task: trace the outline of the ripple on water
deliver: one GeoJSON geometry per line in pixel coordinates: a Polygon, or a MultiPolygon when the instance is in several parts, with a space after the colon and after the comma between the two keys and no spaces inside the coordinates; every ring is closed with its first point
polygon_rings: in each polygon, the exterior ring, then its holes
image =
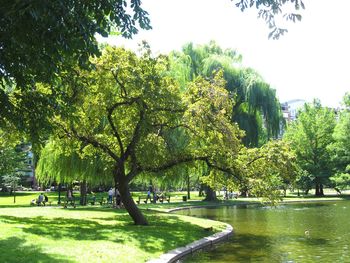
{"type": "Polygon", "coordinates": [[[306,207],[302,207],[300,208],[295,208],[292,210],[297,211],[307,210],[311,208],[306,207]]]}

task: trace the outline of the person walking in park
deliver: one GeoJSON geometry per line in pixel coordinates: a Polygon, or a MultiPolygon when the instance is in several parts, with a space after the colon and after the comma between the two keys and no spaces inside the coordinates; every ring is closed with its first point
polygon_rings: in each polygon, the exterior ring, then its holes
{"type": "Polygon", "coordinates": [[[74,198],[73,191],[70,189],[68,189],[67,192],[67,201],[71,203],[71,205],[74,201],[74,198]]]}
{"type": "Polygon", "coordinates": [[[145,199],[145,203],[149,202],[148,201],[149,199],[151,203],[152,202],[151,193],[151,189],[148,189],[146,201],[145,199]]]}
{"type": "Polygon", "coordinates": [[[112,201],[114,192],[112,188],[110,188],[110,190],[108,192],[108,203],[111,204],[112,204],[112,201]]]}

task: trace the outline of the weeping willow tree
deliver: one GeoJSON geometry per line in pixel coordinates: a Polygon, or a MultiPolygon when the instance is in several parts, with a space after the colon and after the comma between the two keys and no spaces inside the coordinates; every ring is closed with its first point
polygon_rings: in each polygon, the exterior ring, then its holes
{"type": "MultiPolygon", "coordinates": [[[[220,69],[223,73],[223,76],[226,82],[226,88],[234,102],[232,112],[232,122],[237,123],[241,129],[245,131],[245,136],[243,140],[244,145],[250,147],[257,147],[262,145],[270,139],[278,136],[280,128],[283,123],[283,119],[279,102],[276,97],[276,93],[262,78],[257,72],[250,68],[244,68],[241,66],[242,56],[232,49],[223,49],[212,40],[209,44],[193,46],[193,43],[189,43],[184,46],[181,52],[172,52],[169,57],[171,66],[170,74],[180,82],[183,90],[186,90],[186,85],[192,80],[198,76],[203,76],[211,80],[220,69]]],[[[207,192],[206,200],[216,200],[215,193],[210,187],[207,192]]],[[[211,174],[210,168],[205,174],[211,174]]]]}
{"type": "Polygon", "coordinates": [[[185,89],[187,82],[200,75],[208,78],[212,78],[218,70],[223,70],[224,78],[226,81],[226,88],[235,102],[233,108],[232,121],[238,123],[239,127],[245,131],[246,135],[243,141],[246,146],[251,147],[260,146],[269,139],[277,137],[283,120],[279,102],[276,96],[275,90],[270,87],[257,72],[250,68],[241,68],[242,56],[238,54],[235,50],[229,49],[224,50],[213,41],[208,44],[195,46],[191,43],[187,44],[183,47],[182,52],[172,52],[170,58],[172,69],[172,76],[178,79],[185,89]]]}
{"type": "MultiPolygon", "coordinates": [[[[185,163],[177,165],[176,169],[171,169],[156,173],[143,172],[137,179],[138,183],[148,184],[153,186],[153,189],[157,189],[159,190],[166,191],[172,188],[176,188],[187,189],[187,196],[190,200],[190,191],[191,185],[195,185],[193,181],[199,181],[198,178],[194,179],[191,175],[196,173],[195,171],[198,164],[185,163]]],[[[189,147],[191,143],[191,139],[183,126],[181,125],[175,129],[167,130],[162,130],[161,135],[165,138],[165,142],[168,149],[175,155],[181,155],[181,152],[185,151],[187,147],[189,147]]]]}
{"type": "Polygon", "coordinates": [[[65,184],[71,185],[74,182],[79,181],[81,186],[81,203],[82,205],[86,204],[86,185],[96,186],[103,184],[112,184],[112,169],[107,160],[103,160],[99,155],[84,155],[84,157],[76,151],[74,146],[61,139],[61,140],[50,139],[42,150],[40,159],[36,168],[36,176],[39,182],[47,185],[55,182],[60,185],[65,184]]]}

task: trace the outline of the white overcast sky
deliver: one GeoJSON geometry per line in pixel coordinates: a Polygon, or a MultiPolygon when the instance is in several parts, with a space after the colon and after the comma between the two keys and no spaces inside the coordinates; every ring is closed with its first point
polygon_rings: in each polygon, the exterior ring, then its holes
{"type": "Polygon", "coordinates": [[[222,48],[233,48],[243,55],[243,65],[254,68],[275,89],[281,102],[294,99],[303,99],[310,102],[313,98],[319,98],[323,105],[337,107],[346,91],[350,92],[350,14],[350,0],[304,0],[307,9],[302,12],[303,17],[302,21],[295,24],[291,23],[287,25],[289,32],[278,40],[268,40],[269,31],[263,20],[257,18],[257,10],[251,10],[243,13],[233,4],[237,1],[223,0],[143,0],[142,5],[149,12],[153,29],[149,31],[142,31],[131,40],[115,39],[108,39],[110,43],[118,44],[135,49],[142,40],[147,40],[154,53],[167,53],[172,50],[180,50],[185,43],[205,44],[214,39],[222,48]]]}

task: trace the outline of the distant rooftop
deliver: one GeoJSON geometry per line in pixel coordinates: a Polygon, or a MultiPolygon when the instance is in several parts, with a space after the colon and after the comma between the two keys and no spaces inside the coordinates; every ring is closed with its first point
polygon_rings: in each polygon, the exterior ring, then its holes
{"type": "Polygon", "coordinates": [[[301,102],[305,103],[306,101],[302,99],[294,99],[292,100],[287,101],[284,103],[288,103],[288,104],[301,102]]]}

